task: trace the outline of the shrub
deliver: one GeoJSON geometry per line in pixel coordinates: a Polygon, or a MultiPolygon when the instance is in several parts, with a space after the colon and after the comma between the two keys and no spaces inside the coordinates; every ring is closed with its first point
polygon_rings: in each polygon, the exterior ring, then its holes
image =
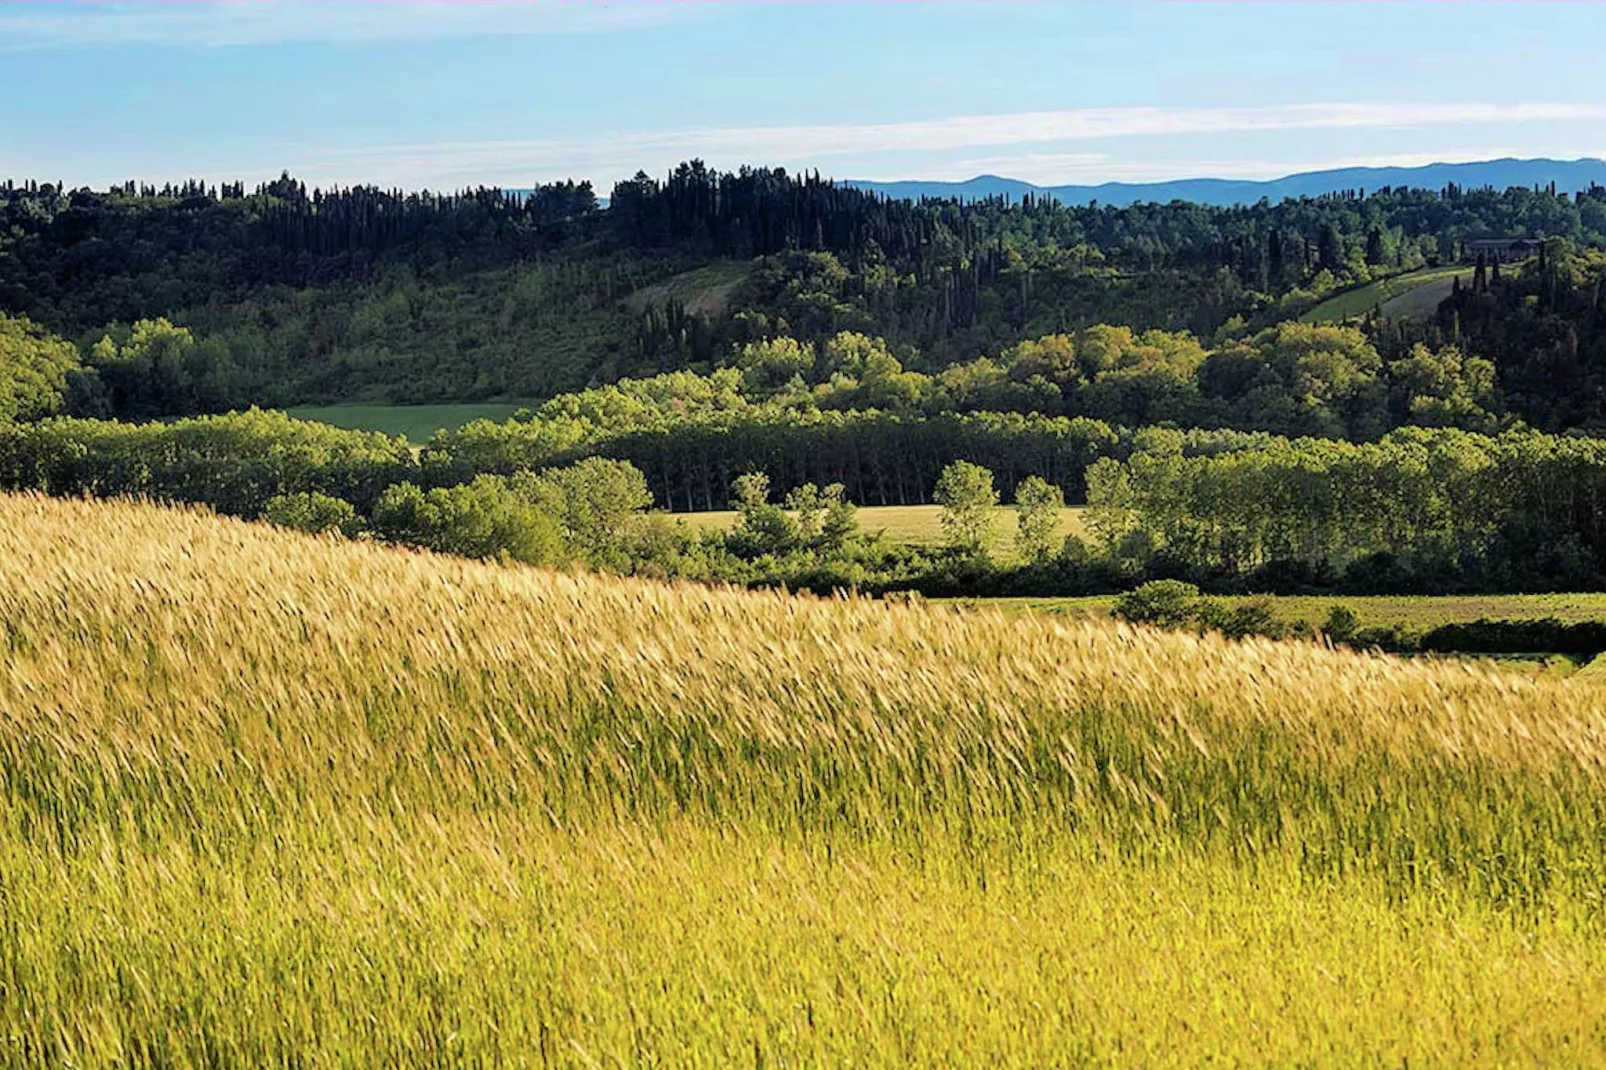
{"type": "Polygon", "coordinates": [[[1176,580],[1159,580],[1150,582],[1121,596],[1113,608],[1114,615],[1129,622],[1176,628],[1186,626],[1194,621],[1200,607],[1200,591],[1192,584],[1176,580]]]}
{"type": "Polygon", "coordinates": [[[321,534],[336,531],[348,537],[355,536],[365,529],[365,525],[351,504],[341,499],[315,491],[280,495],[269,500],[263,510],[263,519],[283,527],[315,534],[321,534]]]}
{"type": "Polygon", "coordinates": [[[1360,620],[1357,614],[1350,608],[1341,604],[1336,604],[1331,607],[1321,628],[1322,633],[1333,643],[1347,643],[1355,637],[1360,627],[1360,620]]]}
{"type": "Polygon", "coordinates": [[[482,476],[467,484],[425,491],[406,482],[387,489],[376,504],[373,519],[375,530],[388,539],[475,558],[504,558],[529,564],[554,565],[567,562],[561,527],[557,519],[534,502],[506,477],[482,476]]]}

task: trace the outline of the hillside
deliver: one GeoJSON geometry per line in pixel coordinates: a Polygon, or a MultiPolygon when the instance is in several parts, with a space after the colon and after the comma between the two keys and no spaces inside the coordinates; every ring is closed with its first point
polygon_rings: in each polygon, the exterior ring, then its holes
{"type": "Polygon", "coordinates": [[[100,191],[31,183],[0,185],[0,315],[20,316],[75,344],[92,374],[75,377],[74,412],[142,419],[260,406],[529,401],[629,377],[728,364],[742,345],[784,335],[816,347],[845,330],[883,338],[905,367],[927,372],[1002,354],[1020,343],[1103,324],[1215,336],[1276,325],[1351,285],[1457,258],[1470,240],[1542,235],[1583,247],[1606,242],[1606,187],[1490,190],[1351,187],[1342,194],[1223,209],[1187,202],[1122,209],[1034,203],[910,203],[775,169],[718,173],[693,160],[663,178],[618,183],[604,209],[587,183],[556,183],[523,194],[481,189],[448,194],[370,188],[314,190],[287,175],[250,192],[238,184],[119,185],[100,191]],[[191,334],[154,350],[138,343],[142,325],[165,320],[191,334]]]}
{"type": "Polygon", "coordinates": [[[959,182],[909,180],[886,182],[852,180],[849,185],[895,197],[981,199],[1000,196],[1016,202],[1026,195],[1048,195],[1066,205],[1102,204],[1120,208],[1142,203],[1166,204],[1175,200],[1214,206],[1251,205],[1264,198],[1274,203],[1289,198],[1318,197],[1351,190],[1390,187],[1440,189],[1452,184],[1466,189],[1555,186],[1571,192],[1606,183],[1606,160],[1506,159],[1465,163],[1441,163],[1412,167],[1356,167],[1301,173],[1264,181],[1199,178],[1147,183],[1112,182],[1093,185],[1038,185],[990,175],[959,182]]]}
{"type": "Polygon", "coordinates": [[[1605,1052],[1606,943],[1595,899],[1606,872],[1603,719],[1594,691],[1464,668],[1337,653],[1312,644],[1236,643],[1115,627],[546,573],[337,542],[152,506],[0,497],[0,898],[0,1031],[12,1065],[339,1062],[368,1065],[480,1062],[1048,1063],[1067,1057],[1192,1066],[1207,1059],[1333,1062],[1587,1062],[1605,1052]]]}

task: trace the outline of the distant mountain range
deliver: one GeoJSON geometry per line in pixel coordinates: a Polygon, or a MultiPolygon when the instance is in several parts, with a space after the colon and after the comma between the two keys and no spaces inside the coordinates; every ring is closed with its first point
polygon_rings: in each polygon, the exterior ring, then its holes
{"type": "Polygon", "coordinates": [[[880,182],[848,180],[839,184],[913,200],[923,197],[977,199],[1002,195],[1015,202],[1027,194],[1051,196],[1068,205],[1102,204],[1120,207],[1142,202],[1163,203],[1178,200],[1214,205],[1252,204],[1264,197],[1271,202],[1354,189],[1374,190],[1383,186],[1440,189],[1451,183],[1465,188],[1557,185],[1559,190],[1573,192],[1594,184],[1606,185],[1606,161],[1596,158],[1562,161],[1547,159],[1505,159],[1478,162],[1433,164],[1419,167],[1361,167],[1303,173],[1263,182],[1204,178],[1151,183],[1114,183],[1044,187],[1013,179],[985,175],[961,182],[911,181],[880,182]]]}

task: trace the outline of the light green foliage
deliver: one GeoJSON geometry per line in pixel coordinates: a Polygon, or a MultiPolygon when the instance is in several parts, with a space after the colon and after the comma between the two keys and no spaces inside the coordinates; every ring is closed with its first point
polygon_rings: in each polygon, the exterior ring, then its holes
{"type": "Polygon", "coordinates": [[[737,355],[736,366],[742,373],[742,390],[749,396],[760,396],[786,387],[794,381],[806,380],[814,371],[815,357],[813,348],[788,337],[780,337],[762,341],[752,342],[742,346],[737,355]]]}
{"type": "Polygon", "coordinates": [[[930,390],[930,378],[918,373],[906,372],[883,340],[852,332],[841,332],[828,340],[823,349],[821,364],[830,381],[814,393],[821,403],[837,408],[866,409],[906,409],[916,407],[930,390]]]}
{"type": "Polygon", "coordinates": [[[786,508],[795,516],[799,540],[804,546],[828,556],[842,552],[859,533],[856,507],[846,499],[844,487],[839,483],[820,488],[812,483],[805,483],[789,492],[785,500],[786,508]]]}
{"type": "Polygon", "coordinates": [[[1139,451],[1125,464],[1099,462],[1089,469],[1089,526],[1107,545],[1133,531],[1174,560],[1204,572],[1249,573],[1273,563],[1348,575],[1357,585],[1393,583],[1419,569],[1458,575],[1466,583],[1488,574],[1509,585],[1516,576],[1555,586],[1592,588],[1605,551],[1594,512],[1606,471],[1606,444],[1592,439],[1515,433],[1493,438],[1461,431],[1414,429],[1396,430],[1380,442],[1362,445],[1306,438],[1210,455],[1163,455],[1139,451]]]}
{"type": "Polygon", "coordinates": [[[373,523],[376,532],[386,539],[473,558],[507,559],[528,564],[557,565],[567,560],[562,530],[556,518],[537,501],[532,487],[507,478],[486,475],[462,485],[425,491],[410,482],[389,487],[374,506],[373,523]]]}
{"type": "Polygon", "coordinates": [[[1246,341],[1230,342],[1207,359],[1199,371],[1204,393],[1227,399],[1240,414],[1253,414],[1253,426],[1284,434],[1366,439],[1388,430],[1382,359],[1363,333],[1351,328],[1285,322],[1246,341]]]}
{"type": "Polygon", "coordinates": [[[79,370],[78,354],[72,345],[52,336],[26,319],[14,318],[0,312],[0,421],[34,420],[60,412],[63,408],[68,390],[69,377],[79,370]]]}
{"type": "Polygon", "coordinates": [[[1024,562],[1042,564],[1052,558],[1058,548],[1056,544],[1064,503],[1063,491],[1035,475],[1021,482],[1016,489],[1017,531],[1015,543],[1017,557],[1024,562]]]}
{"type": "Polygon", "coordinates": [[[276,496],[268,501],[263,510],[262,518],[280,526],[308,533],[319,534],[337,531],[349,537],[354,536],[364,530],[365,525],[349,502],[319,492],[300,492],[276,496]]]}
{"type": "Polygon", "coordinates": [[[544,472],[540,478],[556,490],[554,501],[570,556],[600,568],[625,570],[631,545],[640,533],[639,524],[653,501],[642,472],[628,463],[604,458],[587,458],[573,465],[544,472]]]}
{"type": "Polygon", "coordinates": [[[1106,554],[1112,554],[1138,522],[1130,468],[1112,458],[1100,458],[1088,467],[1086,474],[1087,488],[1087,510],[1084,517],[1085,527],[1106,554]]]}
{"type": "Polygon", "coordinates": [[[733,484],[734,503],[738,514],[738,523],[733,533],[733,544],[738,553],[749,555],[783,555],[798,549],[802,538],[799,521],[784,509],[770,502],[770,479],[765,473],[753,472],[738,477],[733,484]]]}
{"type": "Polygon", "coordinates": [[[477,558],[504,558],[528,564],[559,565],[580,561],[602,570],[628,572],[639,563],[646,531],[644,511],[652,504],[642,473],[627,463],[590,457],[571,466],[503,476],[481,475],[464,484],[425,490],[409,482],[388,488],[373,508],[373,525],[378,535],[389,540],[477,558]]]}
{"type": "Polygon", "coordinates": [[[417,466],[404,441],[375,433],[340,429],[319,423],[293,420],[281,413],[252,410],[244,413],[137,424],[116,421],[52,418],[0,432],[0,488],[41,490],[60,495],[132,496],[203,503],[229,514],[256,517],[275,495],[316,491],[350,502],[364,512],[387,485],[416,476],[417,466]]]}
{"type": "Polygon", "coordinates": [[[1434,351],[1419,343],[1413,349],[1411,355],[1390,365],[1390,374],[1397,405],[1411,423],[1429,426],[1458,427],[1470,430],[1493,431],[1498,422],[1489,410],[1495,403],[1496,368],[1486,359],[1465,357],[1457,347],[1450,346],[1434,351]]]}
{"type": "Polygon", "coordinates": [[[770,502],[770,480],[764,473],[749,473],[737,478],[732,488],[738,518],[727,542],[731,549],[743,557],[774,556],[802,553],[824,562],[847,558],[860,540],[855,507],[847,501],[840,483],[821,488],[809,482],[789,491],[781,507],[770,502]]]}
{"type": "Polygon", "coordinates": [[[951,549],[964,556],[978,558],[986,557],[991,527],[992,511],[999,501],[992,474],[987,468],[960,460],[945,468],[938,480],[934,497],[942,509],[940,520],[946,543],[951,549]]]}
{"type": "Polygon", "coordinates": [[[953,365],[936,375],[936,385],[945,404],[962,411],[1029,412],[1058,413],[1063,407],[1062,389],[1044,375],[1034,374],[1023,379],[1019,377],[1019,366],[1012,368],[998,361],[984,357],[968,363],[953,365]]]}

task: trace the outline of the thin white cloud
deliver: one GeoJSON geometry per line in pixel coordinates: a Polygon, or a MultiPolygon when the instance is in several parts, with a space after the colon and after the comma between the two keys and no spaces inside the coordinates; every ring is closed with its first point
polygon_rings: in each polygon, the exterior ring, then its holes
{"type": "MultiPolygon", "coordinates": [[[[862,179],[884,169],[874,161],[897,155],[952,153],[1005,146],[1322,129],[1422,129],[1487,124],[1539,123],[1606,119],[1606,105],[1567,103],[1336,103],[1245,108],[1111,108],[944,118],[900,123],[714,128],[610,134],[552,140],[451,142],[312,151],[283,163],[315,181],[400,183],[441,187],[482,182],[516,183],[565,177],[590,177],[602,187],[641,168],[653,175],[694,156],[724,168],[749,163],[820,169],[862,179]]],[[[924,176],[1001,171],[1007,160],[1038,160],[1037,178],[1060,164],[1117,177],[1137,177],[1137,166],[1099,160],[1110,153],[1027,153],[970,160],[968,173],[950,159],[932,160],[917,169],[924,176]]],[[[1286,174],[1300,165],[1265,163],[1261,174],[1286,174]]],[[[1185,163],[1161,163],[1169,176],[1185,163]]],[[[909,176],[906,159],[898,160],[904,178],[909,176]]],[[[1234,164],[1210,164],[1217,173],[1234,164]]],[[[1244,163],[1237,167],[1261,169],[1261,163],[1244,163]]]]}
{"type": "Polygon", "coordinates": [[[0,9],[0,51],[13,51],[123,45],[214,47],[273,44],[295,41],[359,42],[389,39],[584,33],[628,29],[661,23],[685,15],[685,5],[635,0],[476,0],[410,0],[401,3],[376,0],[228,0],[224,2],[155,3],[102,0],[92,3],[8,4],[0,9]]]}

